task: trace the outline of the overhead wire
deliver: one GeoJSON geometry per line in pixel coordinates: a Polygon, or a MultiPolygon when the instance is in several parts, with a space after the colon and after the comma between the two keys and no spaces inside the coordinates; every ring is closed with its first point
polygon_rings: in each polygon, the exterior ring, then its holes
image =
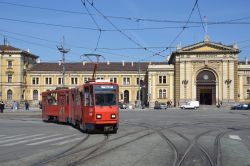
{"type": "MultiPolygon", "coordinates": [[[[198,0],[196,0],[194,5],[189,15],[187,20],[184,25],[182,29],[170,43],[168,48],[167,46],[165,49],[164,49],[158,52],[160,54],[166,51],[171,47],[172,47],[173,43],[177,40],[184,31],[186,28],[186,27],[188,24],[190,20],[195,8],[198,3],[198,0]]],[[[153,56],[155,56],[154,54],[153,56]]]]}
{"type": "MultiPolygon", "coordinates": [[[[5,30],[1,28],[0,27],[0,31],[2,31],[2,32],[16,35],[30,38],[35,39],[42,41],[49,42],[55,44],[60,44],[60,42],[53,40],[51,40],[39,37],[34,36],[21,33],[14,32],[5,30]]],[[[113,51],[120,50],[140,50],[144,49],[144,48],[138,47],[125,47],[115,48],[103,47],[99,47],[98,50],[115,50],[113,51]]],[[[96,48],[87,47],[76,45],[69,43],[65,42],[67,43],[64,43],[71,47],[76,48],[80,48],[92,50],[96,48]]],[[[151,49],[161,49],[166,47],[163,46],[147,46],[146,48],[151,49]]]]}
{"type": "MultiPolygon", "coordinates": [[[[94,23],[99,30],[98,38],[96,44],[94,51],[96,51],[98,47],[101,37],[102,33],[102,29],[101,28],[97,22],[94,18],[93,15],[91,15],[89,11],[87,6],[86,5],[85,0],[84,1],[83,3],[83,0],[81,0],[82,4],[87,12],[94,23]]],[[[92,3],[93,5],[93,0],[92,3]]]]}
{"type": "Polygon", "coordinates": [[[198,2],[196,6],[197,6],[197,8],[199,15],[201,23],[204,33],[206,32],[204,24],[201,13],[199,7],[198,2]]]}
{"type": "MultiPolygon", "coordinates": [[[[0,17],[0,20],[8,21],[13,22],[18,22],[32,24],[48,26],[50,26],[62,28],[68,28],[84,30],[100,31],[100,29],[96,28],[87,27],[75,26],[70,25],[56,24],[48,23],[44,22],[40,22],[17,19],[7,18],[0,17]]],[[[125,31],[138,31],[153,30],[157,30],[172,29],[183,28],[179,26],[165,26],[163,27],[154,27],[136,28],[126,28],[120,29],[120,30],[125,31]]],[[[115,29],[101,29],[102,32],[118,32],[120,31],[115,29]]],[[[193,25],[195,26],[189,26],[186,28],[194,28],[199,27],[201,26],[197,26],[193,25]]]]}
{"type": "MultiPolygon", "coordinates": [[[[44,10],[58,12],[72,14],[90,15],[87,13],[78,11],[66,10],[51,8],[42,7],[29,5],[17,3],[2,1],[0,1],[0,4],[10,5],[15,6],[28,8],[44,10]]],[[[185,21],[171,20],[162,19],[146,18],[129,17],[119,16],[112,16],[106,15],[107,18],[115,19],[119,19],[136,22],[140,22],[144,21],[149,22],[168,23],[181,23],[179,24],[185,23],[185,21]]],[[[248,19],[250,18],[250,17],[245,17],[241,18],[235,19],[230,20],[214,22],[210,22],[207,24],[215,24],[232,22],[237,21],[248,19]]],[[[192,21],[188,22],[191,24],[195,23],[196,24],[200,24],[203,22],[192,21]]],[[[92,13],[89,13],[93,16],[100,16],[92,13]]],[[[250,24],[247,22],[245,22],[245,24],[250,24]]],[[[244,24],[244,22],[241,23],[244,24]]],[[[91,3],[92,5],[92,2],[91,3]]]]}
{"type": "Polygon", "coordinates": [[[85,2],[89,3],[93,9],[105,19],[108,23],[112,25],[113,29],[114,28],[129,40],[133,43],[140,47],[144,48],[145,51],[149,52],[154,53],[154,52],[146,48],[138,42],[136,41],[120,29],[107,17],[98,9],[93,5],[91,4],[89,0],[85,0],[85,2]]]}

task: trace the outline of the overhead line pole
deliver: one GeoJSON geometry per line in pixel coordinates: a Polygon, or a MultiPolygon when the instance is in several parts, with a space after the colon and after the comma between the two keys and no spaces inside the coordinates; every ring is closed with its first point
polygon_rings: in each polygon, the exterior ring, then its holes
{"type": "Polygon", "coordinates": [[[64,88],[65,84],[65,54],[66,54],[71,50],[69,49],[65,49],[64,46],[64,36],[63,39],[62,45],[58,46],[57,45],[58,50],[62,53],[62,64],[61,62],[62,68],[62,77],[63,75],[62,80],[62,84],[64,88]]]}

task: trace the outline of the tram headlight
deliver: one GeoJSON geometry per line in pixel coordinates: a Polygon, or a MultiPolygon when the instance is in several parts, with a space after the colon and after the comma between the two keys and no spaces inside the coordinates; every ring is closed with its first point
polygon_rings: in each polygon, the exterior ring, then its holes
{"type": "Polygon", "coordinates": [[[101,114],[96,114],[96,119],[101,119],[102,118],[101,114]]]}
{"type": "Polygon", "coordinates": [[[116,117],[116,115],[115,114],[111,114],[111,119],[115,119],[116,117]]]}

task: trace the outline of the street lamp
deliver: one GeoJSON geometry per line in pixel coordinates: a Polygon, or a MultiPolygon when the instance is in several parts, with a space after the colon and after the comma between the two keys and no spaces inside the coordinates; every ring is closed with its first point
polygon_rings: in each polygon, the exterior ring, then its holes
{"type": "Polygon", "coordinates": [[[63,39],[63,44],[59,46],[57,46],[57,48],[62,54],[62,61],[59,61],[59,65],[62,65],[62,74],[63,78],[62,79],[62,84],[64,88],[65,84],[65,54],[66,54],[71,50],[69,49],[65,49],[64,46],[64,36],[63,39]]]}

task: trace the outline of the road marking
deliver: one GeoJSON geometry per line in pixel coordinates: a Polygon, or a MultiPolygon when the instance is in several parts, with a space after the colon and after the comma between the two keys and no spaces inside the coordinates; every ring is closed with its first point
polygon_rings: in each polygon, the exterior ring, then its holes
{"type": "Polygon", "coordinates": [[[78,137],[80,138],[77,138],[69,140],[63,141],[58,143],[52,144],[50,145],[60,145],[67,144],[68,143],[77,141],[83,139],[83,137],[78,137]]]}
{"type": "Polygon", "coordinates": [[[35,135],[34,135],[22,137],[12,139],[4,140],[0,141],[0,144],[13,141],[21,140],[25,139],[39,136],[44,135],[42,134],[37,134],[35,135]]]}
{"type": "Polygon", "coordinates": [[[17,137],[22,136],[25,134],[18,134],[20,135],[8,136],[0,138],[0,141],[3,140],[17,137]]]}
{"type": "Polygon", "coordinates": [[[237,140],[243,140],[237,135],[229,135],[229,138],[237,140]]]}
{"type": "Polygon", "coordinates": [[[61,137],[56,138],[52,139],[46,140],[39,142],[27,144],[25,145],[37,145],[41,144],[55,141],[60,140],[71,137],[75,136],[77,134],[74,134],[72,135],[61,137]]]}
{"type": "Polygon", "coordinates": [[[19,142],[10,143],[2,145],[0,145],[1,146],[11,146],[23,143],[25,143],[38,140],[49,138],[54,137],[61,135],[62,134],[54,134],[56,135],[51,135],[42,137],[34,138],[26,140],[18,141],[19,142]]]}

